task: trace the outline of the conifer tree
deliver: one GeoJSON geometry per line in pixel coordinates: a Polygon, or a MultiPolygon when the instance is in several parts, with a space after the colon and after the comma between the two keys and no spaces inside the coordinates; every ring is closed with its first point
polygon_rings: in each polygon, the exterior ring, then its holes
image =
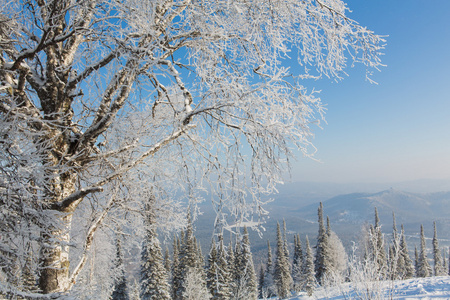
{"type": "Polygon", "coordinates": [[[141,300],[140,297],[140,284],[135,279],[132,286],[132,289],[130,293],[130,300],[141,300]]]}
{"type": "Polygon", "coordinates": [[[247,227],[244,226],[243,234],[241,243],[238,246],[236,253],[237,266],[236,287],[235,289],[236,293],[234,296],[241,300],[256,300],[258,296],[258,291],[256,273],[255,273],[253,261],[247,227]]]}
{"type": "Polygon", "coordinates": [[[219,287],[219,280],[218,263],[217,251],[216,246],[214,240],[212,240],[210,250],[207,261],[208,261],[207,274],[207,286],[213,299],[216,299],[218,293],[219,287]]]}
{"type": "Polygon", "coordinates": [[[258,278],[258,299],[268,298],[264,295],[264,291],[265,273],[265,269],[263,264],[260,264],[260,266],[258,278]]]}
{"type": "Polygon", "coordinates": [[[179,253],[179,274],[180,272],[179,282],[174,299],[177,300],[183,300],[187,297],[191,297],[191,293],[196,288],[202,291],[207,290],[206,285],[206,275],[203,266],[204,265],[203,258],[201,254],[201,249],[199,248],[194,235],[194,231],[189,211],[188,210],[187,219],[187,228],[181,235],[181,243],[179,253]],[[188,282],[190,280],[196,280],[196,283],[188,282]],[[185,290],[189,287],[189,291],[185,290]]]}
{"type": "Polygon", "coordinates": [[[286,298],[290,295],[290,291],[292,284],[292,279],[289,264],[288,258],[286,256],[285,245],[283,236],[282,236],[279,223],[277,223],[277,240],[276,259],[274,271],[274,279],[277,290],[277,294],[280,299],[286,298]]]}
{"type": "Polygon", "coordinates": [[[421,239],[420,252],[418,258],[417,277],[428,277],[432,275],[431,267],[430,266],[428,262],[426,251],[427,251],[424,233],[423,225],[421,225],[421,231],[420,236],[421,234],[421,239]]]}
{"type": "Polygon", "coordinates": [[[315,288],[316,283],[314,265],[314,259],[312,249],[311,249],[309,241],[308,236],[306,236],[305,249],[305,253],[306,251],[303,270],[303,287],[302,289],[306,291],[308,295],[308,296],[312,296],[313,293],[315,288]]]}
{"type": "Polygon", "coordinates": [[[124,269],[123,256],[120,238],[116,238],[116,252],[115,267],[116,277],[111,298],[113,300],[129,300],[126,280],[124,269]]]}
{"type": "Polygon", "coordinates": [[[235,255],[235,253],[233,245],[232,238],[230,238],[230,243],[228,247],[227,256],[227,260],[229,265],[230,279],[229,285],[230,289],[232,295],[234,295],[236,291],[237,273],[237,263],[235,255]]]}
{"type": "Polygon", "coordinates": [[[375,253],[376,257],[376,261],[378,269],[378,273],[382,277],[386,276],[386,269],[387,257],[385,248],[384,237],[381,228],[381,226],[378,214],[377,208],[375,206],[375,221],[374,232],[376,251],[375,253]]]}
{"type": "MultiPolygon", "coordinates": [[[[284,219],[283,220],[283,240],[285,256],[289,262],[290,256],[288,247],[287,236],[287,232],[286,223],[284,219]]],[[[288,264],[289,266],[290,269],[290,264],[288,264]]]]}
{"type": "Polygon", "coordinates": [[[270,242],[268,239],[267,244],[268,249],[267,252],[267,262],[265,270],[264,281],[263,289],[262,289],[264,297],[268,298],[272,297],[276,295],[276,289],[273,276],[274,276],[274,266],[272,252],[270,244],[270,242]]]}
{"type": "Polygon", "coordinates": [[[409,255],[409,252],[406,241],[403,224],[401,226],[401,238],[399,248],[400,246],[400,251],[401,263],[399,263],[399,267],[401,276],[400,279],[406,279],[413,278],[415,275],[415,269],[413,265],[413,263],[409,255]]]}
{"type": "Polygon", "coordinates": [[[434,232],[432,244],[433,244],[433,248],[434,268],[434,276],[441,276],[445,275],[445,274],[442,257],[439,246],[439,244],[437,236],[436,222],[434,222],[434,232]]]}
{"type": "Polygon", "coordinates": [[[143,243],[141,255],[140,290],[140,296],[141,300],[167,300],[171,299],[167,268],[164,265],[164,260],[159,240],[158,239],[156,228],[156,217],[155,213],[152,209],[152,203],[150,203],[145,209],[145,219],[146,231],[143,243]]]}
{"type": "Polygon", "coordinates": [[[218,296],[220,300],[230,299],[232,290],[231,289],[232,275],[232,271],[229,263],[227,259],[227,252],[224,245],[223,237],[220,233],[219,237],[218,258],[219,281],[220,287],[218,296]]]}
{"type": "Polygon", "coordinates": [[[448,247],[448,275],[450,275],[450,247],[448,247]]]}
{"type": "Polygon", "coordinates": [[[444,247],[442,252],[443,269],[443,274],[444,272],[443,276],[447,276],[448,274],[448,267],[445,251],[444,247]]]}
{"type": "Polygon", "coordinates": [[[419,261],[419,255],[418,253],[417,246],[415,246],[415,253],[414,251],[415,257],[415,261],[414,265],[415,269],[415,276],[418,277],[418,273],[419,261]]]}
{"type": "Polygon", "coordinates": [[[295,292],[300,292],[302,288],[302,275],[303,259],[304,261],[303,255],[300,238],[298,234],[294,236],[294,248],[293,261],[292,270],[293,288],[295,292]]]}
{"type": "Polygon", "coordinates": [[[322,281],[326,275],[330,272],[331,268],[330,262],[329,249],[328,236],[324,225],[323,216],[323,205],[321,201],[318,210],[318,223],[319,227],[317,240],[315,260],[314,263],[315,265],[316,279],[319,284],[322,284],[322,281]]]}
{"type": "Polygon", "coordinates": [[[180,262],[180,240],[175,234],[173,241],[173,247],[172,266],[171,271],[172,275],[171,288],[171,293],[172,299],[176,300],[179,299],[177,291],[178,291],[181,285],[182,279],[181,269],[180,262]]]}
{"type": "Polygon", "coordinates": [[[171,263],[170,259],[169,250],[167,246],[166,246],[164,254],[164,266],[168,275],[169,275],[169,282],[171,278],[170,279],[171,267],[171,263]]]}
{"type": "Polygon", "coordinates": [[[327,276],[328,274],[332,275],[334,280],[344,280],[344,273],[347,269],[347,257],[346,252],[341,240],[339,238],[336,233],[331,230],[331,227],[329,218],[327,215],[327,224],[326,237],[327,241],[326,248],[327,251],[325,253],[327,254],[326,259],[328,265],[328,269],[327,276]]]}

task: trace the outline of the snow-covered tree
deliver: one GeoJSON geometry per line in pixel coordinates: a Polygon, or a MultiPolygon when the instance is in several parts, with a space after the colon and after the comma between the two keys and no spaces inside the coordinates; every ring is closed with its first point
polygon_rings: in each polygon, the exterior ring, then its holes
{"type": "Polygon", "coordinates": [[[114,270],[115,276],[115,280],[114,285],[112,291],[111,300],[118,300],[120,299],[127,300],[129,299],[127,283],[125,274],[124,265],[124,260],[122,248],[122,243],[119,237],[117,237],[116,244],[116,251],[115,272],[114,270]]]}
{"type": "Polygon", "coordinates": [[[337,282],[341,282],[344,280],[344,276],[347,269],[347,262],[348,258],[344,247],[342,242],[335,232],[330,229],[327,229],[328,240],[330,268],[330,274],[333,278],[333,280],[337,282]]]}
{"type": "Polygon", "coordinates": [[[412,261],[410,257],[409,252],[406,241],[406,238],[403,225],[402,223],[401,228],[401,238],[399,248],[400,246],[400,252],[398,270],[399,278],[402,279],[407,279],[411,278],[415,276],[415,269],[412,261]]]}
{"type": "Polygon", "coordinates": [[[292,270],[293,290],[296,292],[300,292],[302,288],[302,277],[303,279],[302,272],[303,262],[304,260],[302,248],[301,243],[300,237],[297,233],[297,235],[294,235],[294,248],[293,259],[292,270]]]}
{"type": "Polygon", "coordinates": [[[306,236],[305,247],[305,257],[303,269],[303,285],[302,289],[306,291],[310,297],[313,293],[315,289],[316,285],[316,279],[315,275],[316,273],[314,269],[314,255],[310,246],[308,236],[306,236]]]}
{"type": "MultiPolygon", "coordinates": [[[[169,211],[178,207],[177,196],[188,190],[190,200],[195,203],[197,193],[209,179],[212,193],[221,195],[232,215],[246,218],[260,206],[259,194],[273,191],[288,158],[294,153],[293,145],[305,154],[309,154],[312,134],[309,127],[321,120],[323,111],[321,101],[302,86],[302,80],[324,76],[339,78],[350,60],[375,69],[381,64],[379,58],[384,40],[346,16],[348,7],[340,0],[318,0],[270,2],[257,0],[253,1],[128,0],[120,1],[101,0],[83,1],[56,0],[3,1],[0,10],[1,57],[0,62],[0,203],[2,208],[0,218],[1,249],[9,254],[4,269],[12,269],[15,258],[24,261],[24,245],[29,241],[40,246],[38,278],[41,292],[47,294],[71,290],[86,265],[96,231],[108,216],[123,219],[125,210],[136,214],[137,203],[147,201],[141,186],[156,187],[167,194],[161,200],[169,211]],[[72,239],[72,230],[82,226],[87,229],[83,238],[72,239]],[[285,68],[286,63],[300,63],[304,68],[285,68]],[[248,153],[243,144],[251,146],[250,159],[241,159],[248,153]],[[241,205],[250,198],[252,205],[241,205]],[[298,52],[291,62],[287,58],[298,52]]],[[[160,214],[161,221],[171,222],[173,214],[160,214]]]]}
{"type": "Polygon", "coordinates": [[[154,198],[146,207],[144,217],[145,215],[146,235],[143,242],[141,257],[140,282],[140,300],[167,300],[171,299],[170,292],[170,288],[167,269],[164,265],[164,260],[159,240],[158,239],[156,228],[156,213],[151,205],[154,204],[154,198]]]}
{"type": "Polygon", "coordinates": [[[248,227],[244,226],[242,237],[242,241],[238,245],[235,255],[237,264],[236,265],[236,270],[235,287],[233,293],[233,299],[244,300],[256,300],[258,297],[258,288],[257,279],[254,267],[252,254],[250,246],[250,242],[247,228],[248,227]]]}
{"type": "Polygon", "coordinates": [[[179,256],[180,248],[180,239],[175,235],[173,239],[173,253],[172,260],[171,273],[172,277],[171,284],[171,293],[172,299],[176,300],[179,299],[179,294],[178,292],[182,283],[182,276],[180,262],[180,254],[179,256]]]}
{"type": "Polygon", "coordinates": [[[292,279],[290,269],[290,265],[289,258],[285,255],[287,254],[285,246],[286,244],[283,236],[281,232],[279,223],[277,223],[277,239],[276,258],[274,268],[274,279],[277,291],[278,298],[282,299],[286,298],[290,296],[290,292],[292,285],[292,279]]]}
{"type": "Polygon", "coordinates": [[[370,225],[366,238],[365,253],[366,258],[363,260],[366,262],[373,263],[376,265],[377,273],[380,279],[384,279],[388,272],[387,257],[385,246],[384,236],[382,232],[381,225],[379,220],[378,211],[375,206],[375,221],[374,225],[370,225]]]}
{"type": "Polygon", "coordinates": [[[418,256],[417,263],[416,276],[419,277],[427,277],[432,276],[432,270],[430,265],[429,264],[427,256],[427,251],[423,225],[421,225],[420,232],[420,251],[418,256]]]}
{"type": "Polygon", "coordinates": [[[208,290],[205,283],[204,275],[193,268],[189,268],[186,273],[182,295],[182,299],[189,300],[196,300],[203,299],[207,300],[211,299],[211,295],[208,290]]]}
{"type": "Polygon", "coordinates": [[[446,275],[446,273],[441,253],[437,236],[436,222],[434,222],[434,233],[432,242],[433,248],[434,269],[434,276],[442,276],[446,275]]]}
{"type": "Polygon", "coordinates": [[[268,239],[267,244],[267,261],[266,266],[264,272],[264,280],[262,288],[261,286],[262,298],[268,298],[272,297],[276,295],[276,288],[274,280],[274,265],[271,246],[270,247],[270,242],[268,239]]]}
{"type": "Polygon", "coordinates": [[[207,262],[207,286],[210,293],[214,300],[215,295],[217,294],[220,287],[219,286],[218,260],[218,256],[215,242],[214,239],[211,243],[210,251],[208,255],[207,262]]]}
{"type": "Polygon", "coordinates": [[[321,201],[318,210],[318,225],[319,225],[315,257],[314,263],[315,265],[316,279],[319,284],[322,284],[322,280],[328,275],[329,275],[332,270],[330,252],[329,238],[324,224],[323,215],[323,205],[321,201]]]}
{"type": "MultiPolygon", "coordinates": [[[[193,290],[188,293],[186,292],[188,276],[192,279],[194,278],[197,280],[195,288],[200,288],[203,284],[206,290],[206,276],[204,268],[204,262],[195,237],[190,211],[188,211],[187,218],[187,225],[186,230],[182,232],[180,240],[181,244],[179,250],[179,259],[176,277],[174,273],[174,280],[177,280],[176,287],[174,290],[174,299],[186,300],[186,295],[190,295],[193,290]],[[196,273],[195,277],[192,273],[196,273]]],[[[193,283],[189,283],[194,290],[193,283]]],[[[203,288],[201,288],[202,292],[203,288]]]]}

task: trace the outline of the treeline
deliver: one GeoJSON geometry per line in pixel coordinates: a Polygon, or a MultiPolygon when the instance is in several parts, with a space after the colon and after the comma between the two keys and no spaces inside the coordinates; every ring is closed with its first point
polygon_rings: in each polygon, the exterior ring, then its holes
{"type": "MultiPolygon", "coordinates": [[[[274,252],[268,240],[266,261],[259,266],[259,276],[255,272],[248,233],[246,227],[226,244],[221,234],[217,235],[211,243],[209,252],[205,259],[197,242],[189,215],[186,229],[174,237],[172,253],[166,248],[164,256],[157,235],[156,226],[153,222],[154,217],[149,212],[147,220],[147,233],[142,246],[140,277],[134,288],[128,291],[124,272],[117,275],[111,299],[161,299],[186,300],[190,299],[247,300],[265,299],[276,296],[283,299],[303,291],[311,296],[318,286],[331,283],[339,283],[353,281],[401,280],[417,277],[439,276],[448,275],[450,271],[444,253],[439,246],[435,222],[432,244],[432,259],[428,260],[423,225],[420,229],[420,247],[414,249],[414,258],[411,259],[403,226],[398,233],[394,213],[392,234],[389,241],[383,236],[377,210],[375,207],[375,222],[364,229],[361,241],[352,248],[352,253],[348,256],[341,241],[331,227],[329,217],[324,220],[322,202],[318,209],[318,235],[314,247],[310,243],[307,235],[302,243],[299,233],[294,235],[292,256],[286,235],[286,223],[277,224],[277,239],[274,252]]],[[[123,262],[119,241],[117,247],[117,268],[123,262]]]]}

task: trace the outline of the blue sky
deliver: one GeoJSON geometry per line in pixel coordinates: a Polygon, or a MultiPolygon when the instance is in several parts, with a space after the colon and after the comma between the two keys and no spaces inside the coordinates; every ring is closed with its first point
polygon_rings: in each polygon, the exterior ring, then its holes
{"type": "Polygon", "coordinates": [[[322,90],[321,95],[322,101],[327,104],[326,124],[322,130],[316,128],[314,143],[318,150],[316,157],[320,163],[301,157],[293,165],[291,180],[346,182],[392,182],[422,179],[450,179],[450,0],[413,0],[403,1],[381,0],[375,1],[351,0],[346,2],[352,11],[349,16],[380,35],[388,35],[383,63],[387,66],[374,74],[373,78],[378,84],[371,84],[364,79],[365,69],[361,66],[348,70],[349,76],[337,84],[328,79],[305,83],[310,88],[315,87],[322,90]]]}

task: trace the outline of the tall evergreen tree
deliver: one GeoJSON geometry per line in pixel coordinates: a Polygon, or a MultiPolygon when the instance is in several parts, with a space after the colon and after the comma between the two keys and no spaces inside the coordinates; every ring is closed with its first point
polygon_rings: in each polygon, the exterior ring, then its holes
{"type": "Polygon", "coordinates": [[[421,226],[421,230],[420,234],[421,238],[420,251],[418,258],[417,277],[428,277],[432,275],[432,271],[430,266],[428,262],[427,255],[426,250],[427,252],[423,226],[422,224],[421,226]]]}
{"type": "Polygon", "coordinates": [[[221,287],[219,291],[219,299],[230,299],[232,290],[231,289],[232,275],[232,271],[229,263],[227,259],[227,252],[224,243],[223,237],[220,233],[219,237],[218,258],[218,266],[220,283],[221,287]]]}
{"type": "Polygon", "coordinates": [[[219,287],[219,282],[218,261],[218,257],[217,252],[216,245],[214,240],[212,240],[210,250],[207,261],[208,261],[207,274],[207,286],[213,299],[216,299],[218,293],[219,287]]]}
{"type": "Polygon", "coordinates": [[[175,234],[173,241],[173,250],[172,263],[171,272],[172,276],[171,287],[171,293],[172,299],[176,300],[180,298],[179,297],[178,292],[182,283],[182,276],[180,262],[180,240],[175,234]]]}
{"type": "Polygon", "coordinates": [[[305,257],[303,269],[303,290],[307,291],[308,296],[312,296],[313,293],[315,288],[316,283],[314,265],[314,259],[312,249],[311,249],[309,241],[308,236],[306,236],[305,249],[305,257]]]}
{"type": "Polygon", "coordinates": [[[169,275],[169,280],[170,282],[171,265],[172,265],[170,260],[170,256],[168,247],[166,246],[164,254],[164,266],[168,275],[169,275]]]}
{"type": "Polygon", "coordinates": [[[263,264],[260,265],[260,266],[258,278],[258,299],[268,298],[264,295],[265,271],[265,269],[263,264]]]}
{"type": "Polygon", "coordinates": [[[415,269],[415,276],[418,277],[418,273],[419,261],[419,256],[417,248],[417,246],[415,246],[415,251],[414,253],[415,257],[415,261],[414,265],[415,269]]]}
{"type": "Polygon", "coordinates": [[[141,300],[167,300],[171,299],[170,292],[170,287],[168,281],[168,273],[166,268],[164,265],[164,260],[159,240],[158,240],[156,228],[156,216],[152,208],[151,202],[145,209],[145,218],[146,234],[143,243],[141,256],[140,291],[140,296],[141,300]]]}
{"type": "Polygon", "coordinates": [[[235,283],[237,284],[235,289],[236,293],[234,296],[241,300],[256,300],[258,296],[257,280],[253,262],[252,253],[250,247],[250,243],[249,238],[248,231],[246,226],[244,226],[242,240],[236,252],[236,259],[238,263],[237,274],[235,283]]]}
{"type": "Polygon", "coordinates": [[[319,227],[317,240],[315,260],[314,263],[315,265],[316,279],[319,284],[322,284],[322,281],[326,275],[330,272],[331,269],[329,251],[328,236],[324,225],[323,216],[323,205],[321,201],[318,210],[318,223],[319,227]]]}
{"type": "Polygon", "coordinates": [[[294,236],[294,250],[293,257],[292,272],[293,288],[295,292],[300,292],[302,288],[302,275],[303,259],[304,261],[303,255],[300,238],[298,234],[294,236]]]}
{"type": "Polygon", "coordinates": [[[264,280],[264,284],[262,289],[263,295],[266,298],[274,297],[276,294],[276,289],[273,276],[274,274],[274,265],[271,247],[270,245],[270,241],[268,239],[267,244],[268,249],[267,252],[267,262],[265,270],[264,280]]]}
{"type": "Polygon", "coordinates": [[[441,276],[445,275],[444,267],[442,257],[439,246],[438,238],[437,237],[437,233],[436,222],[434,222],[434,233],[432,242],[433,246],[434,269],[434,276],[441,276]]]}
{"type": "Polygon", "coordinates": [[[113,300],[129,300],[125,273],[124,268],[122,248],[120,238],[116,238],[116,252],[115,267],[116,277],[111,298],[113,300]]]}
{"type": "Polygon", "coordinates": [[[449,248],[448,255],[449,253],[448,258],[448,275],[450,275],[450,246],[449,248]]]}
{"type": "Polygon", "coordinates": [[[175,293],[175,300],[183,300],[190,296],[191,290],[187,291],[188,286],[190,289],[197,288],[201,290],[207,290],[206,285],[206,275],[203,266],[204,264],[200,249],[197,244],[190,214],[188,210],[187,219],[187,228],[181,236],[182,238],[179,253],[179,264],[180,280],[179,285],[175,293]],[[195,283],[187,282],[190,280],[200,281],[195,283]]]}
{"type": "Polygon", "coordinates": [[[228,247],[227,256],[227,260],[229,265],[230,279],[229,285],[230,289],[232,295],[234,295],[236,291],[237,273],[237,262],[235,254],[235,249],[233,246],[232,238],[230,238],[230,243],[228,247]]]}
{"type": "Polygon", "coordinates": [[[401,237],[399,248],[400,246],[400,252],[401,262],[399,265],[399,272],[401,275],[400,279],[407,279],[411,278],[415,276],[415,269],[413,265],[413,263],[409,255],[409,251],[407,246],[405,234],[403,224],[401,226],[401,237]]]}
{"type": "Polygon", "coordinates": [[[274,271],[274,279],[277,290],[277,294],[280,299],[286,298],[290,295],[290,291],[292,284],[292,279],[290,270],[288,257],[286,257],[285,245],[283,236],[281,232],[279,223],[277,223],[277,240],[276,259],[274,271]]]}
{"type": "Polygon", "coordinates": [[[223,239],[221,235],[219,235],[219,242],[217,247],[213,239],[211,249],[208,258],[207,281],[207,286],[212,296],[212,299],[223,300],[230,299],[231,295],[230,283],[231,281],[231,276],[227,260],[226,253],[223,243],[223,239]]]}

